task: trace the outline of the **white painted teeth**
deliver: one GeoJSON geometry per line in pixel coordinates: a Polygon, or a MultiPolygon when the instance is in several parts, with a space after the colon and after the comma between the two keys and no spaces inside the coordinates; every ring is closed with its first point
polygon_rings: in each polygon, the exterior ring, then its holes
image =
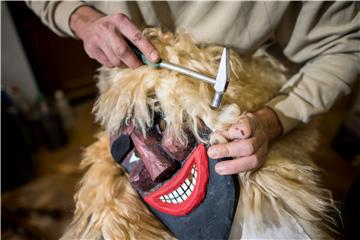
{"type": "Polygon", "coordinates": [[[191,173],[181,186],[172,192],[168,194],[166,194],[160,197],[160,201],[168,203],[174,203],[175,204],[184,202],[191,194],[193,192],[196,185],[197,177],[197,171],[195,163],[192,167],[191,173]]]}
{"type": "Polygon", "coordinates": [[[194,189],[194,185],[192,183],[190,186],[190,191],[192,192],[194,189]]]}

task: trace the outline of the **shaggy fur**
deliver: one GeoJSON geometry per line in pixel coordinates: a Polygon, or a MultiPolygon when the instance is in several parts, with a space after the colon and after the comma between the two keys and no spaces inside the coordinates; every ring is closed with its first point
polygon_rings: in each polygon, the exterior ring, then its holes
{"type": "MultiPolygon", "coordinates": [[[[183,129],[190,129],[200,141],[209,143],[208,139],[201,139],[198,133],[198,125],[203,122],[212,130],[228,127],[239,119],[244,112],[256,110],[275,95],[286,79],[281,66],[270,57],[259,51],[251,57],[243,58],[232,51],[230,59],[231,77],[221,110],[216,111],[208,107],[214,93],[210,85],[173,72],[144,66],[135,70],[127,69],[110,69],[102,68],[99,73],[99,83],[100,95],[94,107],[97,119],[104,127],[107,132],[100,135],[98,141],[86,149],[81,166],[87,169],[75,198],[76,208],[74,220],[62,239],[97,239],[102,237],[108,239],[150,239],[171,238],[171,236],[159,222],[151,215],[130,185],[124,170],[113,161],[110,154],[108,136],[132,121],[145,133],[146,128],[152,125],[152,116],[157,112],[162,112],[167,124],[165,132],[167,136],[186,144],[187,139],[183,129]]],[[[314,239],[327,238],[334,220],[328,215],[334,208],[331,195],[328,190],[321,187],[319,179],[319,170],[311,159],[310,154],[316,145],[317,139],[316,127],[308,125],[281,138],[271,146],[265,164],[257,171],[238,174],[241,189],[238,210],[240,218],[239,226],[242,230],[243,238],[261,236],[268,238],[283,238],[276,229],[284,227],[314,239]]],[[[222,49],[216,46],[201,46],[184,33],[162,33],[157,29],[147,29],[144,33],[149,37],[160,52],[162,59],[215,76],[222,49]]],[[[211,135],[210,143],[225,142],[219,136],[211,135]]]]}

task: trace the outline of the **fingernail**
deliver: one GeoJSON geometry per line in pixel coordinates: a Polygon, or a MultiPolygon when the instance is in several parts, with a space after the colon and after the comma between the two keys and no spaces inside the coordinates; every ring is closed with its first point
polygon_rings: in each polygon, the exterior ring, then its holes
{"type": "Polygon", "coordinates": [[[208,151],[208,156],[212,158],[216,158],[216,157],[218,153],[218,151],[217,150],[213,148],[209,148],[208,151]]]}
{"type": "Polygon", "coordinates": [[[215,166],[215,170],[218,174],[223,175],[225,172],[225,168],[222,166],[218,164],[216,165],[215,166]]]}
{"type": "Polygon", "coordinates": [[[155,62],[156,61],[159,59],[159,55],[158,54],[155,50],[151,52],[150,56],[150,60],[155,62]]]}

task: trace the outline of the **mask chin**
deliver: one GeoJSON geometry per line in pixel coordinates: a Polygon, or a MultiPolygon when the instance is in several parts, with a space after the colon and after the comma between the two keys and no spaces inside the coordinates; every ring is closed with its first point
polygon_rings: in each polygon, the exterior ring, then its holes
{"type": "Polygon", "coordinates": [[[209,159],[208,164],[209,176],[205,196],[201,203],[187,214],[182,216],[174,216],[158,210],[149,205],[150,209],[175,236],[178,239],[189,239],[189,235],[191,239],[228,239],[239,198],[239,185],[236,176],[237,175],[223,176],[218,175],[215,171],[215,166],[218,161],[213,159],[209,159]]]}

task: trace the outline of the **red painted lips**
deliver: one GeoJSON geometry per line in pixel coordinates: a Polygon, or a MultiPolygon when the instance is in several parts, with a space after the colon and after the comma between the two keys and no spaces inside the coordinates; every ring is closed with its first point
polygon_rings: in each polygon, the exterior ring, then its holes
{"type": "Polygon", "coordinates": [[[204,144],[199,144],[190,155],[182,168],[171,180],[167,182],[157,190],[148,195],[144,199],[149,205],[161,212],[176,216],[184,216],[193,210],[204,199],[209,176],[207,151],[204,144]]]}

